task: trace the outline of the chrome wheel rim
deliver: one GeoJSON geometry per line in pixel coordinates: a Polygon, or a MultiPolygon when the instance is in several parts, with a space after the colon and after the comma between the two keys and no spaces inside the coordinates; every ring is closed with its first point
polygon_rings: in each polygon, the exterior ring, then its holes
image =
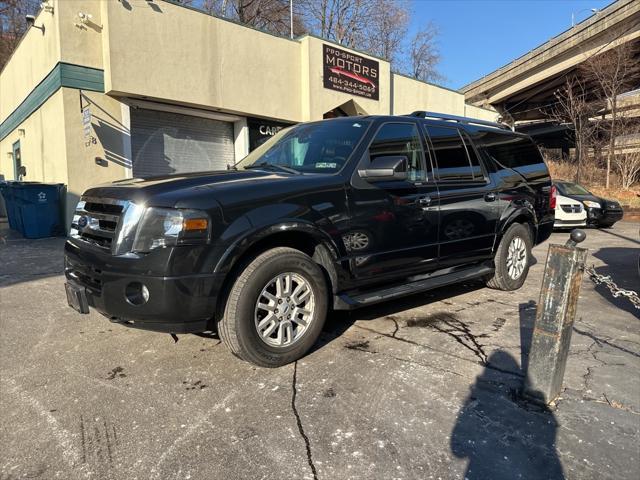
{"type": "Polygon", "coordinates": [[[268,345],[281,348],[290,346],[300,341],[308,329],[314,315],[315,301],[314,293],[309,282],[300,273],[286,272],[278,275],[269,281],[263,289],[257,299],[254,316],[256,329],[260,339],[268,345]]]}
{"type": "Polygon", "coordinates": [[[523,273],[527,263],[527,251],[525,242],[521,237],[517,236],[512,239],[512,240],[508,247],[507,260],[507,272],[510,278],[514,280],[518,279],[523,273]]]}

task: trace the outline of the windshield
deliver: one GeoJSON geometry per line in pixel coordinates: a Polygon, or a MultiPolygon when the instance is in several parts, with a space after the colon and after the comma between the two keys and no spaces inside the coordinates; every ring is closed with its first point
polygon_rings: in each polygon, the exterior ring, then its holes
{"type": "Polygon", "coordinates": [[[365,133],[370,122],[358,119],[353,121],[327,121],[314,123],[302,124],[284,129],[248,155],[242,160],[236,164],[236,168],[243,169],[261,166],[266,168],[270,165],[274,166],[287,167],[303,173],[335,173],[342,168],[365,133]]]}
{"type": "Polygon", "coordinates": [[[580,185],[573,183],[558,183],[558,187],[562,195],[590,195],[590,192],[580,185]]]}

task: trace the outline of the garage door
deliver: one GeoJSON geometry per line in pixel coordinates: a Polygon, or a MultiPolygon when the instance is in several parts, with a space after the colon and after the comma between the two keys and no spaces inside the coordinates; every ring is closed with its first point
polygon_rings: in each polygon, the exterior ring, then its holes
{"type": "Polygon", "coordinates": [[[131,109],[131,136],[133,177],[141,178],[178,173],[226,169],[228,164],[234,164],[233,123],[193,116],[145,109],[131,109]]]}

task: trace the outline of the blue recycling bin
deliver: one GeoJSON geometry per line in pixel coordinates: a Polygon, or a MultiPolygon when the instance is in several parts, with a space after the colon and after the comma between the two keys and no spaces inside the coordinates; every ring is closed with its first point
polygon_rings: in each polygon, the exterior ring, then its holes
{"type": "Polygon", "coordinates": [[[13,194],[14,204],[19,212],[19,217],[17,223],[18,230],[27,238],[35,239],[56,236],[64,234],[64,229],[61,211],[63,184],[50,184],[31,182],[20,182],[13,185],[13,194]]]}
{"type": "Polygon", "coordinates": [[[17,207],[14,192],[14,186],[16,182],[4,182],[0,186],[0,192],[4,199],[8,219],[9,227],[14,230],[20,231],[21,223],[19,217],[20,217],[20,213],[17,207]]]}

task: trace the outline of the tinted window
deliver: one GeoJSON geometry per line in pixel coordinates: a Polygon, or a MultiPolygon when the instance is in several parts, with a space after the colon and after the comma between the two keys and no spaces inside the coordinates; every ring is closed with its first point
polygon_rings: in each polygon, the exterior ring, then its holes
{"type": "Polygon", "coordinates": [[[472,167],[462,138],[457,128],[433,126],[426,126],[427,131],[432,143],[436,158],[438,179],[443,180],[470,181],[474,179],[474,171],[472,167]]]}
{"type": "Polygon", "coordinates": [[[476,139],[476,144],[481,146],[497,163],[505,167],[512,168],[516,168],[529,165],[543,163],[539,150],[529,138],[494,132],[482,132],[476,139]]]}
{"type": "Polygon", "coordinates": [[[380,156],[394,156],[399,155],[406,156],[408,160],[408,179],[412,181],[424,180],[426,178],[424,169],[423,152],[417,125],[404,123],[388,123],[383,125],[377,133],[369,148],[369,156],[371,161],[380,156]]]}
{"type": "Polygon", "coordinates": [[[236,166],[240,168],[263,164],[282,165],[302,172],[321,173],[332,173],[341,169],[366,131],[370,122],[365,120],[351,121],[345,121],[341,120],[302,124],[282,130],[239,162],[236,166]]]}
{"type": "Polygon", "coordinates": [[[464,140],[464,141],[470,161],[474,178],[475,179],[480,179],[484,177],[483,173],[477,153],[475,149],[471,140],[466,132],[462,131],[461,134],[464,140]]]}

